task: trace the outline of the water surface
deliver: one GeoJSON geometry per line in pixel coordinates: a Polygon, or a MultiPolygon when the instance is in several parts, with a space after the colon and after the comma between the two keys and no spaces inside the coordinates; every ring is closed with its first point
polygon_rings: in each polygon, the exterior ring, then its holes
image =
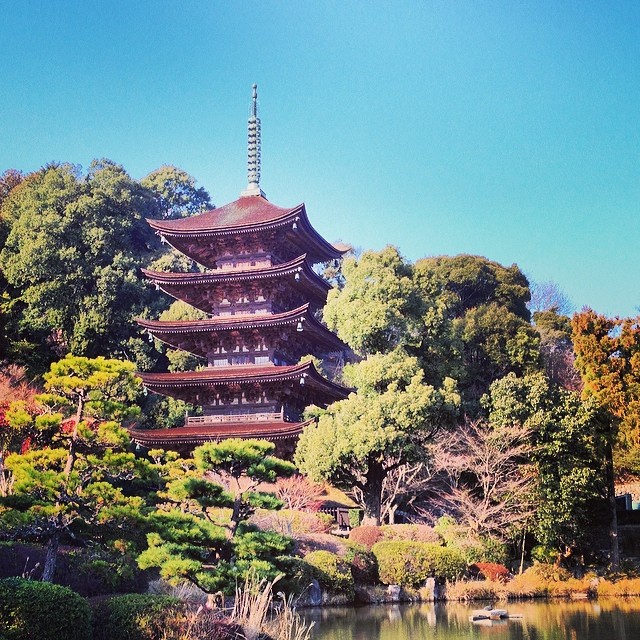
{"type": "Polygon", "coordinates": [[[462,604],[438,604],[428,603],[408,605],[374,605],[361,607],[327,608],[310,609],[302,612],[305,618],[315,622],[312,636],[313,640],[407,640],[435,638],[439,640],[485,639],[506,640],[640,640],[640,598],[613,598],[596,601],[534,602],[499,604],[513,614],[523,614],[522,619],[480,624],[469,621],[472,610],[481,608],[486,603],[462,604]]]}

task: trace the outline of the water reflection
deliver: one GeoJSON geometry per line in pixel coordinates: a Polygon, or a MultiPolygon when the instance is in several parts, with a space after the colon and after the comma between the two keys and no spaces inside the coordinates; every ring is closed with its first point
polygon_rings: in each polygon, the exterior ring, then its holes
{"type": "Polygon", "coordinates": [[[473,638],[503,640],[638,640],[640,636],[640,598],[627,599],[604,599],[599,601],[541,602],[511,603],[506,607],[510,613],[521,613],[522,619],[496,622],[492,624],[473,624],[468,620],[472,610],[482,605],[446,604],[382,605],[353,608],[334,608],[312,609],[303,612],[305,618],[315,622],[313,640],[412,640],[416,638],[436,638],[440,640],[457,640],[473,638]]]}

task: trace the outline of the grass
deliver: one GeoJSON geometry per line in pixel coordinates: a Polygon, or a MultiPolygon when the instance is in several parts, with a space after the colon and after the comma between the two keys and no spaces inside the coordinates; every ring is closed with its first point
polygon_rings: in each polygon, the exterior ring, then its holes
{"type": "Polygon", "coordinates": [[[237,589],[233,611],[231,615],[231,621],[240,626],[246,640],[257,640],[263,632],[275,640],[309,640],[313,623],[307,624],[299,616],[292,605],[291,599],[279,593],[280,601],[275,605],[274,600],[274,587],[279,577],[270,582],[263,579],[259,580],[254,576],[248,576],[243,586],[237,589]]]}

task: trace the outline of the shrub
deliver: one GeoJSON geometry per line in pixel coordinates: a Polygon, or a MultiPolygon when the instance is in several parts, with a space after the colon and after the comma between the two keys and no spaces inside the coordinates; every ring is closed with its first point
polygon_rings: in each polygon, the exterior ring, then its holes
{"type": "Polygon", "coordinates": [[[582,595],[586,594],[591,595],[594,591],[591,586],[589,579],[582,579],[570,578],[565,581],[558,581],[550,582],[547,588],[549,596],[558,597],[569,597],[577,595],[582,595]]]}
{"type": "Polygon", "coordinates": [[[447,600],[469,601],[476,600],[496,600],[500,598],[502,589],[502,584],[491,581],[483,580],[481,581],[460,581],[447,585],[446,592],[446,596],[447,600]]]}
{"type": "Polygon", "coordinates": [[[531,550],[531,559],[535,562],[543,564],[553,564],[558,559],[559,555],[558,550],[552,547],[544,545],[536,545],[531,550]]]}
{"type": "Polygon", "coordinates": [[[636,596],[640,595],[640,578],[633,578],[631,579],[623,579],[613,582],[606,580],[600,580],[598,583],[596,588],[598,596],[636,596]]]}
{"type": "Polygon", "coordinates": [[[559,596],[566,596],[572,593],[582,593],[588,590],[588,581],[572,581],[571,575],[566,569],[553,565],[536,563],[522,574],[516,576],[505,587],[506,596],[513,598],[559,596]]]}
{"type": "Polygon", "coordinates": [[[359,509],[349,509],[348,513],[349,525],[350,529],[356,528],[360,526],[362,518],[362,511],[359,509]]]}
{"type": "Polygon", "coordinates": [[[91,640],[91,610],[86,600],[76,593],[65,587],[48,583],[38,582],[16,578],[0,579],[0,631],[5,640],[91,640]]]}
{"type": "Polygon", "coordinates": [[[410,541],[377,542],[372,549],[377,561],[381,581],[386,584],[397,584],[416,588],[425,582],[428,577],[434,577],[453,581],[463,573],[467,565],[464,555],[457,549],[443,547],[435,544],[410,541]]]}
{"type": "MultiPolygon", "coordinates": [[[[54,582],[67,587],[85,597],[144,590],[146,579],[142,571],[138,570],[135,562],[129,554],[116,553],[93,549],[84,548],[70,551],[63,551],[59,554],[54,582]]],[[[44,566],[46,549],[42,546],[15,542],[0,542],[0,578],[4,577],[21,576],[39,580],[44,566]]]]}
{"type": "Polygon", "coordinates": [[[334,522],[333,517],[329,514],[317,512],[293,511],[284,509],[279,511],[261,511],[250,519],[261,529],[274,531],[286,535],[317,533],[326,533],[330,531],[334,522]]]}
{"type": "Polygon", "coordinates": [[[317,572],[315,568],[301,558],[294,556],[281,556],[276,559],[279,568],[284,572],[284,576],[278,586],[286,593],[303,594],[309,587],[313,579],[316,578],[317,572]]]}
{"type": "Polygon", "coordinates": [[[382,539],[382,528],[377,526],[364,525],[353,529],[349,532],[349,540],[365,546],[367,549],[371,549],[373,545],[382,539]]]}
{"type": "Polygon", "coordinates": [[[479,575],[485,578],[486,580],[495,581],[506,583],[510,576],[509,570],[503,565],[495,563],[485,562],[479,562],[472,564],[469,568],[469,570],[472,575],[479,575]]]}
{"type": "Polygon", "coordinates": [[[305,556],[304,561],[314,569],[314,574],[321,587],[333,593],[347,596],[352,599],[354,592],[354,580],[351,571],[350,565],[340,557],[328,551],[318,550],[310,553],[305,556]]]}
{"type": "Polygon", "coordinates": [[[440,544],[441,539],[435,529],[429,525],[407,524],[397,524],[393,525],[384,525],[381,527],[382,535],[382,539],[387,540],[407,540],[440,544]]]}
{"type": "Polygon", "coordinates": [[[166,596],[131,594],[113,597],[99,601],[94,606],[93,640],[157,640],[168,634],[169,629],[181,625],[184,606],[177,598],[166,596]]]}
{"type": "Polygon", "coordinates": [[[350,564],[351,571],[355,584],[365,584],[369,585],[379,583],[377,562],[374,554],[364,546],[356,545],[352,545],[344,556],[346,561],[350,564]]]}
{"type": "Polygon", "coordinates": [[[567,581],[572,577],[571,573],[563,567],[552,564],[534,563],[534,565],[528,568],[523,575],[530,577],[534,577],[539,580],[547,582],[560,581],[567,581]]]}

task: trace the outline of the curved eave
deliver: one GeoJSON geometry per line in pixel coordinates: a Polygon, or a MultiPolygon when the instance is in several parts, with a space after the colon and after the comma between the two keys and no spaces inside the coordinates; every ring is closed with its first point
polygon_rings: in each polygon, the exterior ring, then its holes
{"type": "Polygon", "coordinates": [[[289,233],[298,235],[300,241],[295,244],[310,247],[307,251],[317,257],[317,261],[322,262],[340,258],[349,250],[337,247],[325,240],[310,223],[304,203],[290,209],[283,209],[269,203],[267,209],[271,214],[253,216],[246,214],[238,223],[224,224],[226,219],[225,210],[246,202],[260,203],[264,209],[267,201],[261,197],[251,196],[236,201],[218,209],[211,210],[191,217],[173,220],[164,220],[146,219],[147,223],[173,246],[180,245],[180,240],[188,240],[198,238],[208,238],[223,237],[249,233],[257,233],[281,229],[290,229],[289,233]]]}
{"type": "Polygon", "coordinates": [[[305,275],[307,279],[327,292],[333,287],[313,270],[306,259],[306,254],[288,262],[269,267],[263,267],[245,270],[214,270],[206,272],[187,273],[159,272],[142,268],[142,271],[146,278],[159,285],[194,285],[208,283],[212,284],[233,282],[250,281],[261,279],[284,277],[298,273],[305,275]]]}
{"type": "Polygon", "coordinates": [[[167,220],[146,219],[149,225],[159,233],[168,237],[179,238],[186,238],[222,236],[266,230],[276,229],[293,223],[297,217],[304,211],[304,204],[300,204],[290,209],[278,207],[268,202],[265,198],[253,196],[247,196],[219,208],[211,210],[186,218],[167,220]],[[242,209],[242,214],[228,214],[234,209],[242,209]]]}
{"type": "Polygon", "coordinates": [[[304,422],[285,422],[225,423],[194,427],[178,427],[170,429],[144,430],[129,429],[129,434],[133,442],[147,448],[182,445],[186,446],[218,441],[233,438],[250,439],[266,439],[272,441],[294,439],[298,437],[304,428],[314,421],[309,420],[304,422]]]}
{"type": "Polygon", "coordinates": [[[348,351],[349,347],[325,326],[316,319],[310,311],[308,303],[296,309],[278,314],[260,316],[256,315],[228,317],[215,317],[204,320],[188,321],[153,321],[141,319],[137,319],[137,323],[155,336],[162,340],[171,336],[189,335],[199,333],[207,333],[269,328],[274,327],[290,327],[297,331],[298,322],[303,322],[303,331],[309,331],[320,337],[322,341],[336,351],[348,351]]]}
{"type": "Polygon", "coordinates": [[[138,373],[144,384],[148,388],[162,394],[171,389],[188,387],[225,386],[232,384],[278,383],[291,381],[299,383],[301,379],[305,379],[305,384],[309,384],[336,399],[346,398],[352,390],[325,379],[315,368],[311,360],[294,365],[281,366],[271,365],[266,366],[256,365],[237,365],[225,367],[213,367],[195,371],[164,373],[138,373]]]}

